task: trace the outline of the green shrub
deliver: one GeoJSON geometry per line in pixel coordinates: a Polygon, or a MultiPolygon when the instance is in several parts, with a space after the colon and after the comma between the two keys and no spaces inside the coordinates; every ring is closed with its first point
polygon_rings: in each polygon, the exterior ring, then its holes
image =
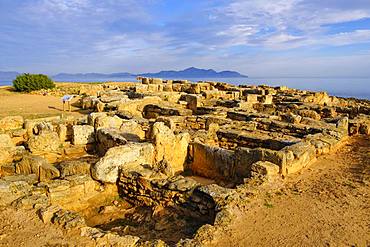
{"type": "Polygon", "coordinates": [[[16,90],[16,91],[25,92],[30,92],[35,90],[46,89],[50,89],[55,87],[55,85],[53,81],[47,76],[42,74],[30,74],[26,73],[24,74],[18,75],[14,81],[13,79],[13,85],[16,90]]]}

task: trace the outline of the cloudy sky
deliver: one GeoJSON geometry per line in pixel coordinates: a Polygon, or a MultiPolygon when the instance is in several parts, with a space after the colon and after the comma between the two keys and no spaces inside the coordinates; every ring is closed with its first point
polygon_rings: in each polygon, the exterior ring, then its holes
{"type": "Polygon", "coordinates": [[[235,70],[251,76],[370,76],[370,0],[103,0],[0,0],[0,71],[40,72],[52,74],[62,72],[152,72],[167,69],[181,69],[192,66],[222,70],[235,70]]]}

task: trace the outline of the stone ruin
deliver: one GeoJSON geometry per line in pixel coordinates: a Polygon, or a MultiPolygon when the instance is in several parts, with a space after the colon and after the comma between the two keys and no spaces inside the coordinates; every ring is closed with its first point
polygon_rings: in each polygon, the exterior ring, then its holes
{"type": "Polygon", "coordinates": [[[197,246],[201,234],[230,220],[229,206],[232,200],[241,203],[247,199],[248,194],[242,192],[242,188],[256,180],[273,181],[289,176],[307,166],[319,156],[333,151],[351,135],[370,134],[370,102],[365,100],[345,99],[330,96],[323,92],[318,93],[281,87],[233,85],[217,82],[202,82],[194,83],[184,80],[164,80],[153,78],[140,78],[142,83],[125,83],[114,85],[94,85],[81,87],[79,108],[92,112],[84,118],[52,117],[36,119],[24,119],[20,116],[11,116],[0,119],[0,205],[35,210],[44,222],[57,224],[66,229],[79,228],[82,235],[90,237],[96,241],[97,246],[164,246],[168,245],[197,246]]]}

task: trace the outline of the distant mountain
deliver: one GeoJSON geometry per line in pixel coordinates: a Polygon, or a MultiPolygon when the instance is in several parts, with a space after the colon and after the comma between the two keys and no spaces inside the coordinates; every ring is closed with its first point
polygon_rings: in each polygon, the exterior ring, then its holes
{"type": "Polygon", "coordinates": [[[191,67],[184,70],[178,71],[171,70],[169,71],[161,71],[157,73],[147,73],[139,74],[139,76],[149,77],[170,78],[229,78],[244,77],[248,77],[248,76],[240,74],[240,73],[233,71],[226,71],[216,72],[215,70],[211,69],[201,69],[193,67],[191,67]]]}
{"type": "Polygon", "coordinates": [[[6,72],[4,72],[0,71],[0,81],[11,81],[15,79],[18,74],[19,76],[19,73],[14,71],[6,72]]]}
{"type": "Polygon", "coordinates": [[[63,79],[64,80],[72,79],[76,80],[81,79],[87,80],[85,79],[99,79],[118,78],[125,78],[132,77],[136,76],[130,73],[122,72],[124,73],[113,73],[109,74],[97,73],[78,73],[74,74],[66,73],[60,73],[51,77],[54,79],[57,80],[63,79]]]}
{"type": "MultiPolygon", "coordinates": [[[[157,73],[150,73],[134,74],[125,72],[119,73],[111,73],[107,74],[103,73],[60,73],[51,77],[55,80],[59,81],[78,80],[92,80],[99,79],[101,80],[108,79],[106,80],[113,79],[127,78],[139,76],[149,77],[170,78],[208,78],[227,78],[248,77],[246,76],[234,71],[225,71],[217,72],[212,69],[202,69],[191,67],[184,70],[177,71],[173,70],[167,71],[161,71],[157,73]]],[[[0,81],[11,81],[21,73],[15,72],[0,72],[0,81]]]]}

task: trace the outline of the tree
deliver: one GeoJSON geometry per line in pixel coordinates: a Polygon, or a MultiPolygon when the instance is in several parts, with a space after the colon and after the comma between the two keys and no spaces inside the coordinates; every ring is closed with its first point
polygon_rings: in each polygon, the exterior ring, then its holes
{"type": "Polygon", "coordinates": [[[14,81],[13,79],[13,85],[16,90],[16,91],[23,92],[29,92],[42,89],[50,89],[55,87],[55,85],[53,81],[47,76],[42,74],[30,74],[26,73],[24,74],[18,75],[14,81]]]}

